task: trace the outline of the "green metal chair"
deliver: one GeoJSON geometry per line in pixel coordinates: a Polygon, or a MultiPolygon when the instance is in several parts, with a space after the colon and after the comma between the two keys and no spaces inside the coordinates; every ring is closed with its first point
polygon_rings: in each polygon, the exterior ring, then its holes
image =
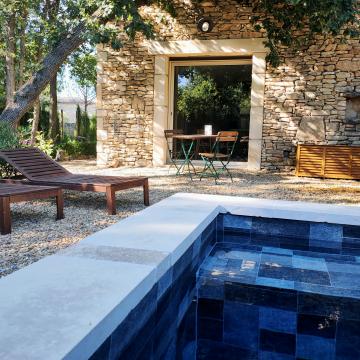
{"type": "Polygon", "coordinates": [[[199,153],[204,162],[204,167],[200,175],[200,180],[204,177],[214,177],[216,182],[219,178],[222,173],[226,173],[230,178],[233,183],[232,176],[227,166],[229,165],[232,156],[238,139],[239,133],[236,131],[221,131],[217,133],[217,137],[210,153],[199,153]],[[220,166],[216,166],[215,162],[219,162],[220,166]]]}
{"type": "Polygon", "coordinates": [[[181,166],[178,162],[182,153],[179,142],[175,139],[172,137],[175,135],[183,135],[183,130],[179,129],[174,129],[170,130],[164,130],[164,135],[166,140],[168,152],[169,159],[171,163],[170,169],[173,165],[175,167],[178,173],[180,172],[181,166]]]}

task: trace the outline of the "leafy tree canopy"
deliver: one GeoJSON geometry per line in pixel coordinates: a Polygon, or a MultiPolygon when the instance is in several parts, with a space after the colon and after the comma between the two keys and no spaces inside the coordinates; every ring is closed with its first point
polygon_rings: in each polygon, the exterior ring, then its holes
{"type": "Polygon", "coordinates": [[[282,47],[286,47],[296,51],[302,47],[309,45],[316,35],[328,35],[335,36],[342,35],[342,39],[359,36],[359,0],[253,0],[253,11],[259,15],[253,15],[252,20],[255,30],[259,31],[264,30],[268,39],[265,44],[270,50],[267,59],[273,66],[277,66],[281,63],[280,52],[282,47]]]}
{"type": "Polygon", "coordinates": [[[97,76],[96,69],[97,61],[96,54],[88,49],[83,50],[75,52],[73,56],[71,57],[70,62],[71,67],[70,70],[71,75],[76,81],[81,88],[93,88],[96,86],[97,76]]]}
{"type": "MultiPolygon", "coordinates": [[[[7,51],[4,36],[4,28],[10,15],[17,14],[17,27],[22,25],[22,19],[27,19],[26,28],[27,33],[44,40],[42,62],[37,61],[38,66],[31,71],[35,74],[15,94],[14,104],[9,105],[0,116],[0,121],[18,122],[21,117],[29,110],[54,75],[70,54],[85,42],[110,44],[114,49],[118,49],[122,46],[120,34],[125,34],[129,38],[133,40],[137,32],[141,32],[147,37],[153,37],[153,29],[150,23],[144,20],[139,13],[139,7],[144,4],[156,3],[176,17],[175,7],[179,6],[179,1],[165,0],[1,0],[0,13],[0,59],[7,51]],[[56,12],[49,11],[53,6],[56,12]],[[50,15],[44,18],[43,14],[50,15]]],[[[267,38],[266,45],[270,50],[267,59],[274,67],[281,63],[281,52],[283,47],[297,50],[307,45],[318,35],[324,35],[328,34],[334,36],[342,35],[343,39],[359,35],[359,11],[358,0],[236,0],[240,3],[250,3],[253,8],[254,15],[251,20],[256,31],[264,31],[267,38]]],[[[36,53],[39,48],[35,40],[28,53],[36,53]]],[[[221,4],[221,0],[213,1],[221,4]]]]}

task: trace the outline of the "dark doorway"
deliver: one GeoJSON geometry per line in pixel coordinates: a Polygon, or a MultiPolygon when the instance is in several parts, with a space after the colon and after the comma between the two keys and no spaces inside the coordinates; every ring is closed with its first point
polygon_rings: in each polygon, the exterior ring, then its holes
{"type": "Polygon", "coordinates": [[[213,135],[222,130],[235,130],[239,132],[239,140],[236,146],[234,154],[234,160],[239,161],[247,161],[248,153],[248,142],[250,115],[251,93],[251,82],[252,68],[251,64],[223,65],[212,65],[187,66],[175,66],[174,93],[174,129],[182,129],[185,134],[204,133],[204,125],[212,125],[213,135]]]}

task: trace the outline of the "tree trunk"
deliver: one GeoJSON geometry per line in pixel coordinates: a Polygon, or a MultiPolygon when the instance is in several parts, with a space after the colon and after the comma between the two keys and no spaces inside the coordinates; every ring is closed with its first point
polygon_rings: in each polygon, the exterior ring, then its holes
{"type": "Polygon", "coordinates": [[[85,114],[87,114],[88,108],[88,88],[86,85],[84,93],[84,110],[85,114]]]}
{"type": "Polygon", "coordinates": [[[40,99],[39,98],[35,101],[34,106],[33,118],[30,142],[30,143],[33,147],[35,145],[35,141],[36,133],[37,133],[40,119],[40,115],[41,107],[40,99]]]}
{"type": "Polygon", "coordinates": [[[6,68],[6,107],[13,106],[14,102],[15,86],[15,50],[16,52],[15,45],[15,25],[16,27],[15,18],[15,14],[12,14],[8,19],[6,26],[6,54],[5,58],[6,68]]]}
{"type": "Polygon", "coordinates": [[[40,66],[40,69],[19,89],[15,95],[14,103],[8,104],[0,116],[0,121],[8,121],[16,125],[20,120],[23,115],[33,107],[34,103],[38,98],[49,82],[49,80],[55,76],[61,66],[70,54],[82,44],[85,40],[85,36],[86,29],[85,24],[81,24],[76,27],[72,33],[65,34],[62,41],[45,57],[40,66]]]}
{"type": "Polygon", "coordinates": [[[49,134],[51,139],[55,142],[58,140],[59,130],[59,122],[57,108],[58,110],[57,93],[57,75],[56,75],[51,79],[50,84],[50,123],[49,134]]]}

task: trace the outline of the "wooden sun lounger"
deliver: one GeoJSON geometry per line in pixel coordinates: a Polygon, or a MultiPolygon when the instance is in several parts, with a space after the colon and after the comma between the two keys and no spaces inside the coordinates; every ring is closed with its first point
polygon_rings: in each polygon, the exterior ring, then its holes
{"type": "Polygon", "coordinates": [[[1,234],[5,235],[11,233],[11,222],[10,203],[40,199],[52,197],[56,197],[57,211],[57,219],[61,219],[64,217],[63,212],[63,193],[62,189],[58,187],[38,186],[27,185],[19,183],[15,184],[0,183],[0,222],[1,234]]]}
{"type": "Polygon", "coordinates": [[[121,190],[142,186],[144,193],[144,204],[149,206],[149,195],[148,178],[144,177],[128,177],[110,176],[77,174],[73,174],[67,170],[37,148],[21,148],[23,149],[5,150],[0,151],[0,157],[11,165],[19,172],[26,177],[30,184],[54,186],[58,186],[65,189],[80,191],[102,192],[106,193],[107,205],[108,213],[112,215],[116,214],[115,192],[121,190]]]}

